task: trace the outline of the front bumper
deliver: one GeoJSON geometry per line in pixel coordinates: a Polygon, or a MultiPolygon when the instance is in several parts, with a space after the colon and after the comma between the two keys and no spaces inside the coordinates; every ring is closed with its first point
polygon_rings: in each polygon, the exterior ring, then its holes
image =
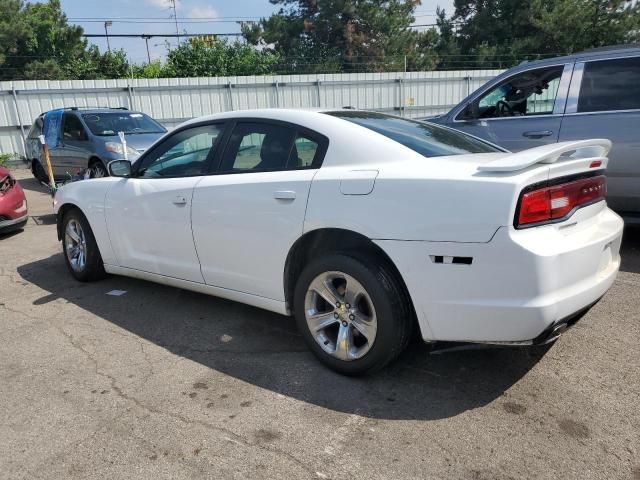
{"type": "Polygon", "coordinates": [[[614,282],[620,265],[619,251],[622,237],[623,221],[602,202],[579,210],[567,222],[518,231],[511,227],[500,227],[489,243],[422,242],[376,241],[395,263],[404,279],[412,299],[424,339],[428,341],[455,341],[521,344],[544,343],[545,335],[552,339],[553,329],[583,311],[604,295],[614,282]],[[472,257],[471,264],[453,263],[435,263],[434,258],[472,257]]]}
{"type": "Polygon", "coordinates": [[[24,216],[13,219],[4,219],[0,220],[0,233],[5,233],[16,230],[22,228],[26,224],[28,219],[28,215],[24,215],[24,216]]]}

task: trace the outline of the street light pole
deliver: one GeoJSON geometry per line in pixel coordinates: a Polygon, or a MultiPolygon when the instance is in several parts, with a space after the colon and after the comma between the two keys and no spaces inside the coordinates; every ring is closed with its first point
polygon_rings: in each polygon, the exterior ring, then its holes
{"type": "Polygon", "coordinates": [[[171,6],[169,7],[173,9],[173,19],[174,17],[176,31],[177,41],[178,47],[180,44],[180,37],[178,24],[176,0],[169,0],[171,6]]]}
{"type": "Polygon", "coordinates": [[[109,38],[108,31],[108,27],[112,26],[113,22],[111,21],[105,21],[104,24],[106,38],[108,47],[108,51],[111,52],[109,38]]]}
{"type": "Polygon", "coordinates": [[[148,42],[151,37],[148,35],[143,35],[143,39],[144,38],[146,43],[146,47],[148,58],[148,63],[150,64],[151,62],[149,46],[149,44],[148,42]]]}

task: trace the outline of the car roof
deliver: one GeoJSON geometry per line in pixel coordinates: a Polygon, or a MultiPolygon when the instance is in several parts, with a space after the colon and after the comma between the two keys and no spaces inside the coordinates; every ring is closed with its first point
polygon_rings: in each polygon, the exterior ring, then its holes
{"type": "MultiPolygon", "coordinates": [[[[65,112],[76,112],[84,114],[86,113],[90,114],[95,113],[113,113],[122,112],[138,114],[145,114],[141,112],[133,110],[130,110],[125,107],[63,107],[65,112]]],[[[39,115],[42,116],[51,111],[60,109],[51,109],[53,110],[45,111],[39,115]]]]}
{"type": "Polygon", "coordinates": [[[618,58],[634,56],[640,56],[640,44],[632,44],[628,45],[620,45],[594,48],[585,51],[567,55],[531,61],[525,61],[506,71],[510,72],[527,69],[534,67],[549,65],[549,66],[563,63],[578,62],[601,59],[618,58]]]}

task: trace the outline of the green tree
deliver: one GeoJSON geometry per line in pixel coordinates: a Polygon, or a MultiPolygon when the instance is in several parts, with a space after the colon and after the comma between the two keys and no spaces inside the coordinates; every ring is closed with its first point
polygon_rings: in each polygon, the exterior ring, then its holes
{"type": "Polygon", "coordinates": [[[282,55],[285,62],[285,68],[294,71],[373,71],[390,69],[401,70],[404,66],[404,56],[414,69],[430,68],[435,64],[431,50],[436,42],[436,33],[432,31],[421,33],[409,27],[414,21],[413,12],[421,0],[269,0],[276,5],[280,5],[279,11],[268,18],[263,19],[257,24],[243,25],[243,34],[249,43],[272,49],[282,55]]]}
{"type": "Polygon", "coordinates": [[[98,79],[121,78],[129,77],[131,74],[130,66],[125,53],[123,50],[100,52],[97,46],[92,45],[82,54],[68,60],[63,66],[64,75],[66,78],[81,79],[98,79]]]}
{"type": "Polygon", "coordinates": [[[187,42],[182,43],[179,47],[169,52],[165,65],[161,69],[162,76],[173,77],[218,76],[253,75],[261,75],[273,73],[280,57],[271,51],[259,50],[248,44],[239,42],[229,42],[212,38],[192,38],[187,42]]]}
{"type": "Polygon", "coordinates": [[[62,79],[73,78],[82,79],[105,78],[118,78],[127,76],[130,68],[125,54],[121,51],[100,53],[95,45],[89,46],[83,38],[83,29],[79,26],[69,24],[66,15],[62,12],[60,0],[51,0],[41,3],[26,3],[20,0],[0,0],[0,74],[5,79],[62,79]]]}
{"type": "Polygon", "coordinates": [[[640,40],[640,2],[621,0],[614,1],[608,0],[532,0],[532,23],[538,29],[545,40],[544,45],[551,51],[574,52],[596,47],[616,44],[636,42],[640,40]]]}
{"type": "Polygon", "coordinates": [[[472,67],[508,67],[523,60],[574,52],[598,46],[619,44],[637,40],[640,27],[640,4],[631,0],[455,0],[455,12],[452,21],[458,26],[456,40],[465,63],[472,67]]]}

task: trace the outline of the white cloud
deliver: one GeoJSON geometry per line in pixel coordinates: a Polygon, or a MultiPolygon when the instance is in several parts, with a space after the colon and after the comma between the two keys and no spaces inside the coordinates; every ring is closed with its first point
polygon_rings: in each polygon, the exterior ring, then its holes
{"type": "Polygon", "coordinates": [[[207,5],[205,6],[195,6],[190,9],[187,15],[191,18],[216,18],[219,16],[218,12],[211,6],[207,5]]]}
{"type": "MultiPolygon", "coordinates": [[[[153,7],[164,10],[169,10],[172,6],[172,2],[169,0],[145,0],[147,4],[153,7]]],[[[182,4],[181,0],[176,0],[176,8],[179,12],[182,8],[182,4]]]]}

